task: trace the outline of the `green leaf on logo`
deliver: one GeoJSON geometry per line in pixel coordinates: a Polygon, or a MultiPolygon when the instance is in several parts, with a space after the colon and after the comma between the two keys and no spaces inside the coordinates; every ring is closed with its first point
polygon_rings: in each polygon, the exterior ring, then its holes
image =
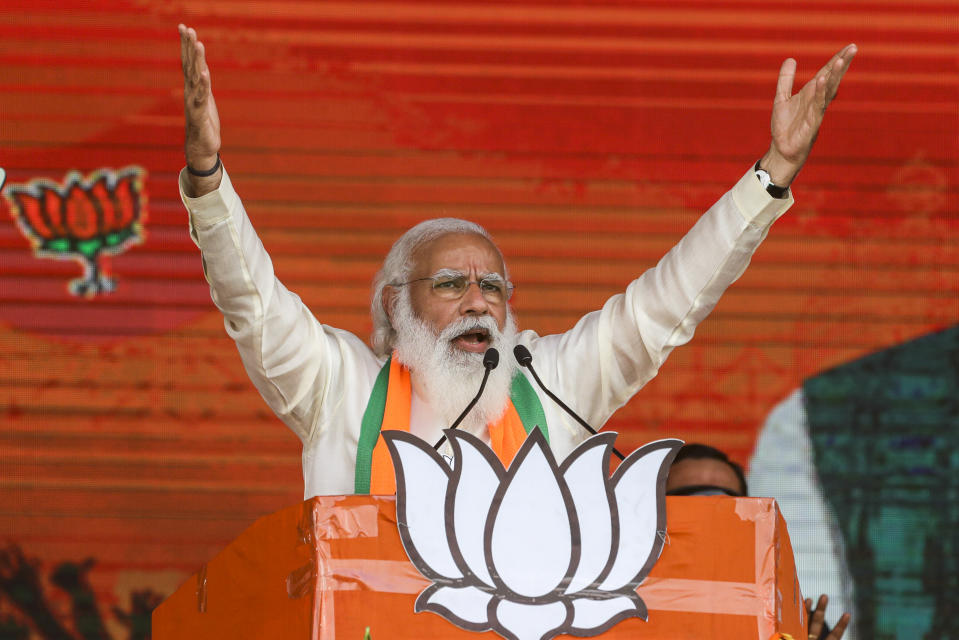
{"type": "Polygon", "coordinates": [[[57,238],[44,242],[42,246],[42,249],[53,252],[62,253],[70,252],[70,242],[68,238],[57,238]]]}
{"type": "Polygon", "coordinates": [[[98,238],[91,238],[93,239],[78,241],[77,244],[77,251],[88,258],[93,258],[103,245],[102,239],[98,238]]]}
{"type": "Polygon", "coordinates": [[[113,247],[121,244],[135,234],[133,228],[128,227],[109,234],[105,238],[105,247],[113,247]]]}

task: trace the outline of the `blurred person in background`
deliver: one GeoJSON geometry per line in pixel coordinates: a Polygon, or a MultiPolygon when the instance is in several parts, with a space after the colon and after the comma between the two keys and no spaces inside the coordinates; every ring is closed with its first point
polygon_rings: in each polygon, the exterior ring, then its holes
{"type": "MultiPolygon", "coordinates": [[[[677,454],[670,468],[666,486],[666,494],[670,496],[715,496],[748,497],[748,488],[743,467],[730,459],[726,453],[708,445],[697,443],[691,443],[683,446],[677,454]]],[[[844,613],[832,629],[825,623],[825,613],[828,602],[827,595],[820,595],[814,608],[811,599],[807,598],[805,602],[809,618],[809,633],[808,640],[841,640],[851,618],[850,613],[844,613]]]]}

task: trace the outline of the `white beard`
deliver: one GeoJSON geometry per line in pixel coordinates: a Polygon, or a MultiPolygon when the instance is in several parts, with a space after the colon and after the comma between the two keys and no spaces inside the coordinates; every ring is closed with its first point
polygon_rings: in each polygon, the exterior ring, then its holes
{"type": "Polygon", "coordinates": [[[491,372],[482,396],[458,427],[485,438],[486,426],[500,418],[506,410],[512,381],[517,365],[512,355],[518,333],[513,316],[508,309],[505,329],[501,332],[491,316],[465,317],[452,323],[438,333],[414,313],[407,290],[401,290],[397,298],[393,323],[397,334],[395,348],[397,359],[415,373],[423,385],[427,401],[432,409],[448,426],[458,417],[476,394],[485,372],[482,353],[467,352],[453,346],[452,340],[472,329],[483,328],[489,331],[489,344],[500,352],[499,364],[491,372]]]}

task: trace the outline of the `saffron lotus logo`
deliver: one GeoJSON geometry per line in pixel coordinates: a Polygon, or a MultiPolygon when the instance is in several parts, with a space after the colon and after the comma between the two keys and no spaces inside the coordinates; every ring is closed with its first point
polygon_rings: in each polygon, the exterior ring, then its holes
{"type": "Polygon", "coordinates": [[[114,291],[117,282],[110,276],[107,256],[121,254],[131,245],[142,241],[145,198],[143,191],[144,169],[131,165],[118,171],[100,169],[83,178],[79,172],[69,172],[61,185],[46,179],[35,179],[25,184],[11,184],[2,191],[22,232],[31,242],[38,257],[78,260],[84,267],[84,277],[69,282],[69,291],[74,295],[90,297],[114,291]]]}
{"type": "Polygon", "coordinates": [[[632,616],[647,620],[647,608],[635,590],[655,564],[663,548],[665,533],[665,481],[669,466],[682,441],[667,439],[647,444],[626,458],[611,477],[607,473],[615,433],[603,433],[586,440],[558,466],[540,429],[533,429],[507,470],[481,440],[463,431],[446,431],[455,454],[452,468],[426,443],[406,432],[383,431],[392,456],[397,480],[397,520],[402,543],[412,563],[433,584],[418,595],[414,611],[433,611],[460,627],[472,631],[492,630],[509,640],[546,640],[562,633],[593,637],[632,616]]]}

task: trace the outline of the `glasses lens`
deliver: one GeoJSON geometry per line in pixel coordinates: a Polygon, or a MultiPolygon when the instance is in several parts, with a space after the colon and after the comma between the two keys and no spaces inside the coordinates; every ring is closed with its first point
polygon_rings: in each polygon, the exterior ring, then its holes
{"type": "Polygon", "coordinates": [[[442,297],[447,298],[457,298],[463,295],[469,283],[465,276],[441,276],[433,279],[433,290],[442,297]]]}
{"type": "MultiPolygon", "coordinates": [[[[432,278],[432,289],[440,297],[450,299],[458,299],[464,295],[470,284],[474,284],[464,275],[457,276],[443,276],[432,278]]],[[[475,283],[485,298],[492,302],[501,303],[509,299],[512,291],[512,286],[505,282],[500,277],[489,276],[475,283]]]]}
{"type": "Polygon", "coordinates": [[[479,283],[479,287],[486,299],[496,302],[501,302],[505,300],[507,296],[506,291],[506,285],[500,278],[488,277],[482,279],[479,283]]]}

